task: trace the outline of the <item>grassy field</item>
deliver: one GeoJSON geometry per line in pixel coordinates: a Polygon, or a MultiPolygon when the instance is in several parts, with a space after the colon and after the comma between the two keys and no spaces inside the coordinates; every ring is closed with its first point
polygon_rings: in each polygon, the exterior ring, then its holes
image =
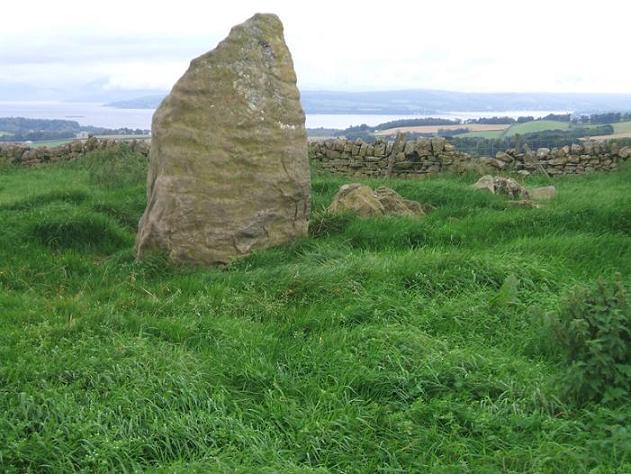
{"type": "Polygon", "coordinates": [[[550,120],[538,120],[510,125],[502,125],[500,130],[485,130],[479,131],[473,130],[470,132],[464,134],[456,135],[459,137],[479,137],[493,139],[499,139],[513,136],[516,134],[522,134],[538,132],[549,130],[566,130],[570,127],[569,122],[556,121],[550,120]]]}
{"type": "Polygon", "coordinates": [[[591,139],[598,140],[605,140],[625,138],[631,138],[631,120],[626,122],[620,122],[611,124],[614,129],[614,133],[610,135],[603,135],[590,137],[591,139]]]}
{"type": "Polygon", "coordinates": [[[503,133],[502,137],[510,137],[516,134],[524,134],[544,131],[549,130],[566,130],[570,128],[569,122],[546,120],[537,120],[513,125],[503,133]]]}
{"type": "MultiPolygon", "coordinates": [[[[423,218],[364,219],[328,216],[324,211],[339,186],[349,180],[314,173],[311,236],[297,243],[257,253],[225,269],[176,268],[157,257],[140,263],[133,260],[135,226],[145,206],[145,160],[135,155],[98,155],[83,160],[31,169],[4,168],[0,173],[0,468],[4,472],[316,472],[473,472],[602,473],[631,471],[631,402],[577,404],[563,394],[567,366],[550,322],[574,287],[622,273],[625,284],[631,283],[631,166],[614,173],[557,179],[559,197],[541,209],[514,208],[501,198],[469,188],[476,176],[444,176],[424,181],[372,180],[371,185],[388,184],[406,197],[435,205],[436,211],[423,218]]],[[[529,184],[548,184],[543,178],[530,178],[529,184]]]]}
{"type": "MultiPolygon", "coordinates": [[[[523,134],[554,130],[566,130],[570,129],[570,123],[566,122],[550,120],[536,120],[536,121],[514,124],[502,130],[490,131],[472,131],[464,134],[456,135],[459,137],[479,137],[491,139],[500,139],[513,136],[517,134],[523,134]]],[[[613,124],[616,135],[624,132],[631,132],[631,122],[623,122],[618,124],[613,124]]],[[[594,138],[615,138],[612,135],[594,138]]],[[[598,126],[596,125],[586,125],[586,128],[598,126]]]]}
{"type": "Polygon", "coordinates": [[[614,129],[614,133],[618,134],[621,133],[627,133],[631,132],[631,121],[626,121],[628,122],[620,122],[612,124],[612,125],[614,129]]]}

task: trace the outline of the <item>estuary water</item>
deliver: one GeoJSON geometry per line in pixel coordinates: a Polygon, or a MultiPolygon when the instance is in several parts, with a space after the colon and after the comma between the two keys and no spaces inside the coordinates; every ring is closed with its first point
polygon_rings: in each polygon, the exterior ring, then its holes
{"type": "MultiPolygon", "coordinates": [[[[93,126],[109,128],[131,128],[150,129],[153,110],[149,109],[124,109],[109,107],[96,103],[59,102],[0,102],[0,117],[19,117],[49,119],[59,119],[74,120],[85,126],[93,126]]],[[[331,128],[344,129],[350,126],[365,124],[373,126],[382,123],[402,119],[432,117],[454,119],[462,119],[501,116],[507,116],[515,118],[522,116],[542,117],[550,113],[564,113],[568,111],[487,111],[483,112],[455,112],[425,115],[371,115],[357,114],[353,115],[345,114],[307,114],[306,121],[307,128],[331,128]]]]}

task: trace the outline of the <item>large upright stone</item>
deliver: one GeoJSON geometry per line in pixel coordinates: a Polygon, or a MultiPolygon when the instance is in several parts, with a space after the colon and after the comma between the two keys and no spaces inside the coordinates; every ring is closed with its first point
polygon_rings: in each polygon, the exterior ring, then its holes
{"type": "Polygon", "coordinates": [[[257,14],[246,22],[234,27],[227,38],[212,51],[193,60],[188,70],[178,81],[153,116],[146,210],[140,221],[136,247],[139,259],[151,251],[166,253],[172,261],[211,264],[226,263],[253,250],[272,246],[306,235],[308,226],[310,181],[304,113],[300,104],[292,58],[284,40],[282,24],[276,15],[257,14]]]}

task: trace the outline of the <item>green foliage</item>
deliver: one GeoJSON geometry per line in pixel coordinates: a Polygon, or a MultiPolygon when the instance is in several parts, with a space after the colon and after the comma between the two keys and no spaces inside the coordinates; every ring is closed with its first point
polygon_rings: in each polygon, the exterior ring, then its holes
{"type": "Polygon", "coordinates": [[[592,287],[581,287],[574,291],[563,307],[560,314],[559,341],[566,350],[569,365],[568,384],[568,394],[580,403],[591,401],[618,401],[631,393],[631,306],[620,275],[615,283],[602,280],[592,287]]]}
{"type": "MultiPolygon", "coordinates": [[[[325,211],[339,187],[350,179],[313,173],[311,235],[300,241],[255,253],[225,268],[173,267],[159,254],[137,263],[133,249],[136,225],[145,207],[145,176],[101,185],[93,170],[110,158],[97,154],[84,160],[4,171],[0,187],[0,472],[627,472],[631,466],[631,402],[621,397],[616,404],[593,403],[580,407],[564,398],[555,382],[567,372],[559,342],[550,338],[561,296],[579,283],[589,285],[603,275],[622,273],[625,285],[631,284],[631,166],[613,173],[557,178],[558,198],[539,209],[515,209],[497,196],[470,189],[477,176],[440,176],[425,180],[374,179],[362,181],[371,186],[388,185],[407,198],[436,206],[436,210],[421,218],[362,219],[352,215],[330,216],[325,211]]],[[[545,184],[545,178],[530,177],[526,185],[545,184]]],[[[142,159],[132,156],[133,166],[144,167],[142,159]]]]}
{"type": "Polygon", "coordinates": [[[137,185],[143,183],[146,178],[147,168],[147,159],[141,154],[132,152],[125,144],[121,144],[119,149],[113,148],[105,150],[100,150],[92,152],[81,160],[81,166],[85,167],[89,174],[89,179],[92,184],[108,188],[118,188],[130,185],[137,185]]]}

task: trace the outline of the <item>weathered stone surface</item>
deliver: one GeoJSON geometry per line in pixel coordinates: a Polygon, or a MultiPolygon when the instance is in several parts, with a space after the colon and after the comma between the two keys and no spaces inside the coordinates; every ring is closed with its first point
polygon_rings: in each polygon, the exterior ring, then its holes
{"type": "Polygon", "coordinates": [[[357,183],[353,183],[341,186],[328,209],[332,213],[339,213],[350,212],[355,213],[363,217],[379,216],[385,214],[385,209],[374,194],[370,187],[357,183]]]}
{"type": "Polygon", "coordinates": [[[437,155],[441,153],[444,149],[444,148],[446,141],[444,138],[440,137],[434,137],[432,138],[431,139],[431,144],[433,153],[437,155]]]}
{"type": "MultiPolygon", "coordinates": [[[[227,38],[212,51],[195,59],[154,114],[153,120],[146,210],[140,221],[136,247],[139,259],[152,251],[165,252],[172,261],[211,264],[226,263],[255,249],[268,247],[307,235],[310,183],[304,112],[301,108],[292,59],[284,40],[282,23],[275,15],[257,14],[246,22],[234,27],[227,38]]],[[[335,149],[344,149],[344,142],[335,142],[335,149]]]]}
{"type": "Polygon", "coordinates": [[[368,186],[357,183],[345,184],[340,188],[328,210],[332,213],[352,212],[362,217],[371,217],[389,215],[422,215],[432,207],[425,207],[420,203],[402,198],[400,195],[390,188],[380,187],[374,191],[368,186]]]}
{"type": "Polygon", "coordinates": [[[513,179],[509,178],[487,175],[480,178],[473,186],[476,189],[487,190],[494,194],[499,194],[507,196],[514,199],[529,199],[529,193],[527,189],[513,179]]]}
{"type": "MultiPolygon", "coordinates": [[[[332,150],[333,142],[328,140],[310,144],[313,158],[320,163],[324,170],[357,176],[396,176],[410,178],[421,178],[435,172],[449,171],[458,173],[472,171],[481,175],[494,174],[499,170],[521,175],[542,174],[550,176],[566,174],[581,174],[587,171],[596,170],[609,171],[631,157],[631,147],[624,147],[615,143],[599,145],[592,141],[586,141],[581,145],[585,153],[580,155],[571,154],[571,146],[538,149],[536,154],[525,144],[522,152],[514,148],[496,153],[495,157],[475,157],[457,150],[446,141],[441,152],[434,152],[431,138],[418,138],[414,140],[399,139],[387,142],[386,151],[386,160],[369,153],[369,146],[360,140],[354,142],[355,146],[360,146],[360,156],[362,147],[368,157],[375,157],[370,160],[363,160],[363,166],[356,165],[352,157],[339,156],[339,152],[332,150]]],[[[436,150],[441,148],[441,139],[436,142],[436,150]]],[[[374,152],[377,148],[376,144],[372,147],[374,152]]]]}
{"type": "Polygon", "coordinates": [[[555,186],[547,186],[543,187],[532,188],[528,190],[531,199],[538,200],[548,200],[552,199],[556,197],[557,191],[555,186]]]}
{"type": "Polygon", "coordinates": [[[422,215],[432,209],[431,206],[424,205],[416,201],[406,199],[400,196],[400,195],[390,188],[384,187],[379,187],[374,192],[375,195],[384,208],[386,215],[422,215]]]}
{"type": "Polygon", "coordinates": [[[497,152],[495,157],[496,159],[497,160],[508,163],[512,161],[513,161],[513,157],[507,153],[505,152],[497,152]]]}

